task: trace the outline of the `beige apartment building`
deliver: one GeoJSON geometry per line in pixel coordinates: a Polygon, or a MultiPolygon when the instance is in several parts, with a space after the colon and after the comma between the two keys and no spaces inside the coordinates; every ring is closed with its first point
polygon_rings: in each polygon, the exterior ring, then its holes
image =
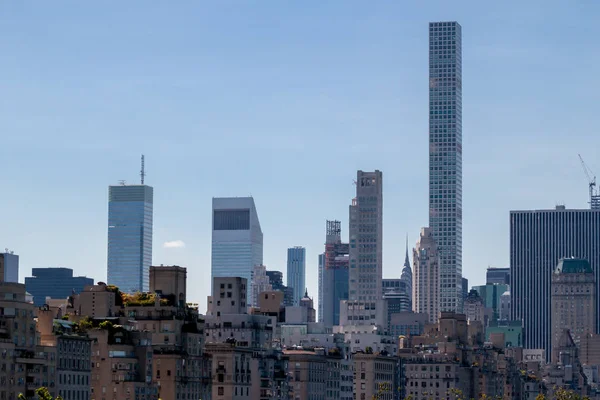
{"type": "MultiPolygon", "coordinates": [[[[575,344],[579,345],[590,334],[595,333],[597,319],[596,310],[596,282],[594,272],[587,260],[570,258],[572,259],[561,259],[552,274],[551,289],[551,303],[552,349],[557,348],[564,330],[569,330],[575,344]]],[[[553,364],[559,361],[554,357],[555,352],[553,350],[553,364]]]]}
{"type": "Polygon", "coordinates": [[[326,400],[327,376],[327,360],[323,352],[319,353],[314,351],[289,349],[290,350],[283,350],[284,357],[288,362],[288,369],[290,377],[290,399],[295,400],[326,400]]]}
{"type": "Polygon", "coordinates": [[[396,367],[397,359],[394,357],[384,356],[376,354],[356,353],[354,356],[354,392],[357,400],[369,400],[373,399],[388,400],[393,400],[398,389],[395,384],[396,380],[396,367]]]}

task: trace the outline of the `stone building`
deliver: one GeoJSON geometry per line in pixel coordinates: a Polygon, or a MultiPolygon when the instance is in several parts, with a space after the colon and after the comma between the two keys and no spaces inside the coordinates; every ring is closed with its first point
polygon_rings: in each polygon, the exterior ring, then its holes
{"type": "Polygon", "coordinates": [[[440,257],[437,244],[433,237],[433,231],[429,228],[422,228],[420,237],[413,252],[413,283],[412,288],[413,312],[428,314],[430,324],[437,322],[441,310],[440,305],[441,300],[440,293],[440,257]]]}
{"type": "Polygon", "coordinates": [[[353,356],[355,376],[354,381],[354,392],[357,400],[368,400],[372,399],[391,400],[397,398],[397,389],[398,385],[397,378],[397,359],[394,357],[386,356],[379,354],[357,353],[353,356]]]}
{"type": "Polygon", "coordinates": [[[59,334],[56,339],[57,361],[56,369],[57,373],[56,381],[58,394],[65,400],[90,400],[91,370],[91,344],[92,340],[89,337],[75,334],[59,334]]]}
{"type": "MultiPolygon", "coordinates": [[[[595,275],[588,261],[581,259],[561,259],[552,274],[551,293],[551,305],[552,347],[557,346],[565,329],[569,330],[575,344],[579,345],[585,335],[595,332],[597,318],[596,311],[596,284],[595,275]]],[[[553,356],[553,363],[559,362],[553,356]]]]}
{"type": "Polygon", "coordinates": [[[290,349],[288,350],[283,350],[284,357],[288,363],[288,369],[290,376],[290,398],[295,399],[326,400],[327,376],[327,360],[323,352],[318,352],[307,350],[302,350],[290,349]]]}

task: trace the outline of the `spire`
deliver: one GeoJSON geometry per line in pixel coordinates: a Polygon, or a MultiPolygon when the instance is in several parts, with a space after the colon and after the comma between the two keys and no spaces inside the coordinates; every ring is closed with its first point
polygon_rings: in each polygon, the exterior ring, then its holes
{"type": "Polygon", "coordinates": [[[409,252],[408,241],[408,233],[406,236],[406,253],[405,258],[404,267],[410,268],[409,252]]]}
{"type": "Polygon", "coordinates": [[[305,292],[305,296],[303,297],[308,298],[308,292],[306,287],[305,292]]]}

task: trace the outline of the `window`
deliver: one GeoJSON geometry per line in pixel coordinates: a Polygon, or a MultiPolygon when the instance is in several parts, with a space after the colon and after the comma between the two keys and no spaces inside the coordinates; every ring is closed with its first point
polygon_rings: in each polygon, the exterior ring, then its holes
{"type": "Polygon", "coordinates": [[[218,387],[218,394],[219,396],[223,396],[224,394],[224,387],[218,387]]]}

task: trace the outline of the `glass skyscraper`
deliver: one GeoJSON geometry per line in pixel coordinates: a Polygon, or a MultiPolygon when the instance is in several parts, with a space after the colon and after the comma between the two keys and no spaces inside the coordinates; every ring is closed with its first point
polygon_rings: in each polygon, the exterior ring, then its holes
{"type": "MultiPolygon", "coordinates": [[[[263,265],[263,235],[260,225],[253,197],[233,197],[231,198],[213,198],[212,207],[213,216],[212,231],[211,278],[212,283],[214,277],[241,277],[246,279],[249,285],[252,281],[252,272],[255,265],[263,265]]],[[[252,290],[247,290],[248,298],[246,304],[250,304],[252,290]]]]}
{"type": "Polygon", "coordinates": [[[304,247],[298,247],[289,248],[287,252],[287,286],[293,288],[294,292],[294,305],[299,305],[300,300],[304,297],[306,286],[306,251],[304,247]]]}
{"type": "Polygon", "coordinates": [[[32,268],[32,277],[25,277],[25,283],[26,291],[30,293],[33,297],[34,306],[42,306],[46,301],[46,297],[63,300],[67,298],[74,293],[81,293],[87,285],[94,285],[94,279],[80,276],[76,277],[73,276],[73,270],[68,268],[58,267],[60,268],[32,268]]]}
{"type": "Polygon", "coordinates": [[[441,303],[440,311],[461,311],[462,307],[462,148],[462,67],[461,26],[456,22],[434,22],[429,24],[429,202],[429,225],[439,248],[441,283],[440,293],[441,303]]]}
{"type": "Polygon", "coordinates": [[[108,266],[107,277],[108,283],[119,287],[121,291],[131,293],[139,291],[146,293],[149,289],[149,269],[152,263],[153,213],[153,188],[146,185],[120,185],[118,186],[109,186],[108,244],[108,266]]]}

